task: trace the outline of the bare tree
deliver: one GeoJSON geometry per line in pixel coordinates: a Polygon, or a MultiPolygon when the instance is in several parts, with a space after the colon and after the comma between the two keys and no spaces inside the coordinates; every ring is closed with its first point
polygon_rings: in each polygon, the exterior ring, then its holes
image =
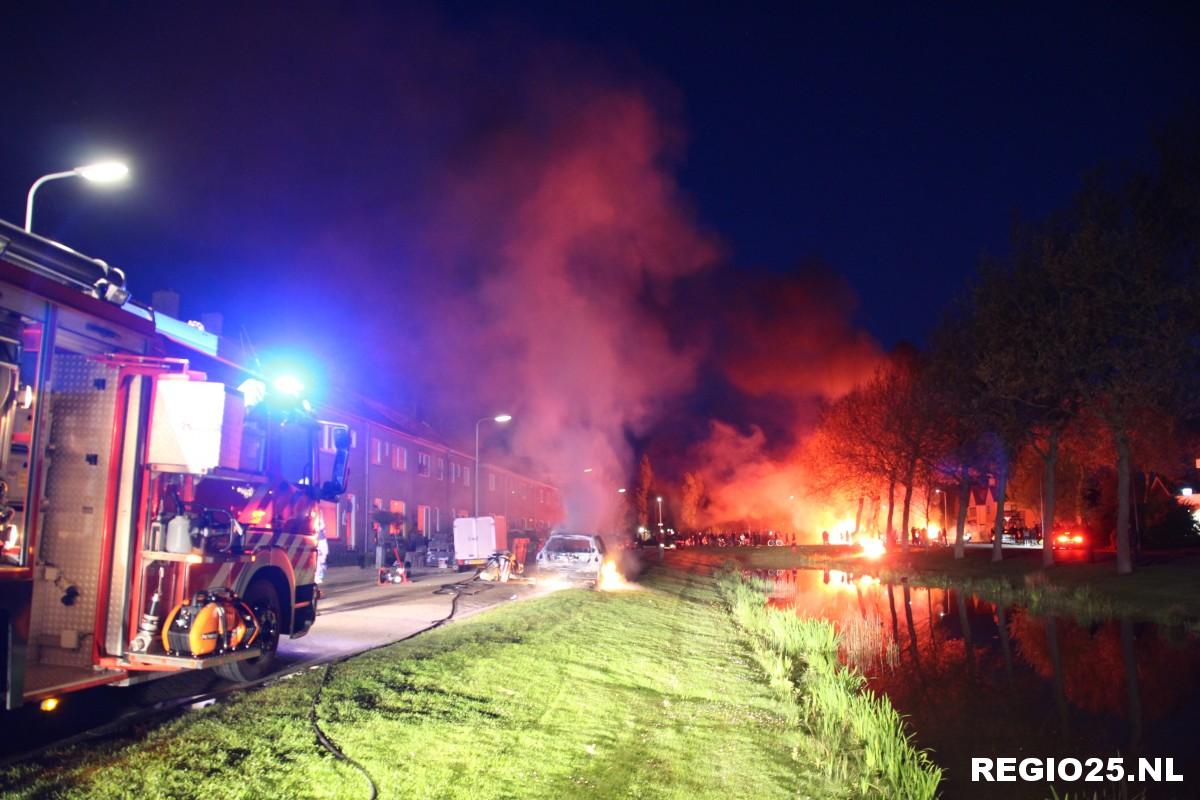
{"type": "Polygon", "coordinates": [[[956,560],[965,557],[965,527],[972,486],[975,481],[987,476],[980,466],[993,460],[985,450],[986,419],[983,386],[977,373],[977,365],[980,359],[979,340],[971,334],[971,309],[963,304],[956,304],[947,315],[933,334],[928,376],[937,423],[933,430],[932,452],[934,468],[943,478],[958,485],[958,498],[954,553],[956,560]]]}
{"type": "Polygon", "coordinates": [[[681,501],[679,515],[683,530],[691,531],[696,529],[705,495],[704,484],[700,474],[689,471],[684,473],[682,482],[681,501]]]}
{"type": "Polygon", "coordinates": [[[654,481],[654,474],[648,454],[643,453],[640,459],[637,480],[634,493],[634,502],[638,525],[644,528],[649,526],[650,510],[650,496],[654,481]]]}
{"type": "Polygon", "coordinates": [[[1079,320],[1091,344],[1082,386],[1091,408],[1104,421],[1116,452],[1117,484],[1116,548],[1118,573],[1127,574],[1134,570],[1130,531],[1132,453],[1138,418],[1143,415],[1176,413],[1196,403],[1194,382],[1199,363],[1195,332],[1198,327],[1195,240],[1181,240],[1175,231],[1163,227],[1175,218],[1163,207],[1164,197],[1153,179],[1136,175],[1113,185],[1094,179],[1076,201],[1075,228],[1066,259],[1075,277],[1075,302],[1088,313],[1079,320]]]}

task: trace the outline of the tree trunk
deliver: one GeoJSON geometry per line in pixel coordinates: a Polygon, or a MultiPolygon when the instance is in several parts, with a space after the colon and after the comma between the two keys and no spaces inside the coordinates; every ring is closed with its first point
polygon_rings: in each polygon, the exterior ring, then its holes
{"type": "MultiPolygon", "coordinates": [[[[1139,509],[1140,502],[1138,498],[1138,494],[1135,487],[1131,487],[1131,504],[1133,523],[1130,545],[1131,561],[1136,561],[1141,549],[1141,539],[1142,535],[1141,516],[1139,509]]],[[[1139,472],[1139,479],[1145,482],[1145,472],[1139,472]]],[[[1148,484],[1143,494],[1148,497],[1148,484]]],[[[1131,485],[1133,481],[1133,477],[1131,474],[1131,485]]]]}
{"type": "Polygon", "coordinates": [[[894,544],[893,519],[894,518],[895,492],[896,479],[893,474],[889,479],[888,502],[887,525],[887,544],[889,548],[894,544]]]}
{"type": "Polygon", "coordinates": [[[1075,490],[1075,523],[1077,527],[1082,527],[1084,523],[1084,492],[1086,476],[1086,472],[1082,464],[1079,468],[1078,473],[1075,490]]]}
{"type": "Polygon", "coordinates": [[[973,680],[975,673],[975,664],[973,642],[969,617],[967,611],[964,592],[960,590],[953,590],[956,596],[960,625],[963,634],[964,646],[969,675],[973,680]]]}
{"type": "Polygon", "coordinates": [[[912,609],[912,603],[910,585],[906,578],[902,583],[904,606],[907,627],[909,634],[909,642],[916,670],[920,675],[920,665],[917,636],[915,631],[915,627],[912,609]]]}
{"type": "Polygon", "coordinates": [[[1052,429],[1047,445],[1047,449],[1043,455],[1044,465],[1044,492],[1041,521],[1043,541],[1042,563],[1044,567],[1052,566],[1055,562],[1053,550],[1053,540],[1055,501],[1055,474],[1058,452],[1060,431],[1052,429]]]}
{"type": "Polygon", "coordinates": [[[893,640],[898,648],[899,646],[898,619],[896,609],[892,583],[887,584],[890,613],[892,625],[893,640]]]}
{"type": "Polygon", "coordinates": [[[960,499],[958,512],[954,556],[957,560],[965,557],[965,525],[968,505],[970,500],[970,471],[968,465],[962,464],[960,478],[960,499]]]}
{"type": "Polygon", "coordinates": [[[1130,752],[1139,755],[1141,751],[1142,728],[1143,718],[1136,658],[1134,622],[1130,619],[1124,617],[1120,623],[1122,654],[1125,671],[1128,701],[1127,707],[1131,730],[1130,752]]]}
{"type": "Polygon", "coordinates": [[[860,494],[858,501],[858,503],[853,534],[854,537],[857,537],[859,533],[862,517],[864,502],[864,496],[860,494]]]}
{"type": "Polygon", "coordinates": [[[997,613],[997,624],[1005,666],[1007,681],[1011,691],[1013,680],[1013,662],[1005,608],[998,603],[996,607],[997,613]]]}
{"type": "Polygon", "coordinates": [[[1059,738],[1064,741],[1070,737],[1070,722],[1069,709],[1065,692],[1065,682],[1061,651],[1057,630],[1056,617],[1048,616],[1045,622],[1045,628],[1048,648],[1051,660],[1055,700],[1058,711],[1060,724],[1059,738]]]}
{"type": "Polygon", "coordinates": [[[908,469],[906,477],[902,517],[903,523],[901,531],[902,539],[902,544],[901,548],[902,552],[908,552],[910,545],[910,522],[911,502],[913,491],[913,485],[915,464],[908,469]]]}
{"type": "Polygon", "coordinates": [[[993,547],[991,560],[995,562],[1003,560],[1002,541],[1004,529],[1004,513],[1006,489],[1008,473],[1008,465],[1003,463],[997,472],[996,501],[996,514],[993,527],[993,547]]]}
{"type": "Polygon", "coordinates": [[[1117,569],[1118,574],[1130,574],[1133,570],[1133,566],[1130,547],[1130,447],[1128,438],[1124,431],[1114,433],[1114,441],[1117,452],[1117,489],[1118,503],[1116,537],[1117,569]]]}
{"type": "Polygon", "coordinates": [[[933,495],[932,486],[932,479],[927,481],[924,512],[925,526],[927,530],[930,525],[929,515],[930,511],[931,499],[933,495]]]}

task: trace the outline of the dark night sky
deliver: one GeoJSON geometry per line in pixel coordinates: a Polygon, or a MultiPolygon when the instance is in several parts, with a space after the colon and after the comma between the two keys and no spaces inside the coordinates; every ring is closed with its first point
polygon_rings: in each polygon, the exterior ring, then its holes
{"type": "MultiPolygon", "coordinates": [[[[500,98],[508,68],[530,48],[573,48],[579,60],[650,84],[687,137],[678,175],[703,225],[724,238],[729,259],[741,268],[785,272],[802,258],[819,258],[846,275],[862,297],[861,321],[887,346],[903,339],[919,340],[983,251],[1003,251],[1014,213],[1035,218],[1066,202],[1083,172],[1097,163],[1144,153],[1152,127],[1197,102],[1200,57],[1198,20],[1163,4],[1067,6],[951,4],[879,11],[878,4],[695,9],[703,4],[510,2],[487,7],[457,2],[413,11],[328,4],[294,12],[178,12],[146,4],[141,12],[40,3],[7,10],[0,64],[7,75],[0,163],[0,217],[20,222],[25,189],[37,175],[72,165],[108,148],[127,154],[137,175],[130,188],[109,193],[63,183],[46,189],[39,202],[39,231],[126,267],[140,296],[166,283],[184,290],[194,313],[215,305],[245,316],[251,307],[235,289],[248,273],[285,276],[326,222],[381,204],[419,204],[424,162],[437,149],[454,81],[441,85],[436,73],[447,68],[475,72],[481,97],[494,85],[500,98]],[[385,87],[394,72],[430,87],[429,115],[419,98],[398,109],[385,87]],[[456,37],[506,43],[461,56],[421,34],[428,29],[452,43],[456,37]]],[[[303,279],[322,278],[314,266],[303,279]]]]}

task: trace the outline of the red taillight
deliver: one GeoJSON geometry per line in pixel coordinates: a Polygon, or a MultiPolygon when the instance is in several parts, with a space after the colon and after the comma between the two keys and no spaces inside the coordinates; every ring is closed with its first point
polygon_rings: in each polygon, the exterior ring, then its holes
{"type": "Polygon", "coordinates": [[[1069,534],[1060,534],[1056,537],[1059,542],[1068,543],[1071,539],[1069,534]]]}
{"type": "Polygon", "coordinates": [[[1074,543],[1081,543],[1084,541],[1084,537],[1081,535],[1075,535],[1072,539],[1074,543]]]}

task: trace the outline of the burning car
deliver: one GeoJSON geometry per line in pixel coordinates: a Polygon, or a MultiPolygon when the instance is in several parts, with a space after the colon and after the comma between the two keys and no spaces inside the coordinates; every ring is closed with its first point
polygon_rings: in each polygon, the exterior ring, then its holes
{"type": "Polygon", "coordinates": [[[569,579],[595,581],[606,554],[605,544],[599,536],[591,534],[563,533],[556,533],[551,535],[536,557],[539,575],[555,575],[569,579]]]}

